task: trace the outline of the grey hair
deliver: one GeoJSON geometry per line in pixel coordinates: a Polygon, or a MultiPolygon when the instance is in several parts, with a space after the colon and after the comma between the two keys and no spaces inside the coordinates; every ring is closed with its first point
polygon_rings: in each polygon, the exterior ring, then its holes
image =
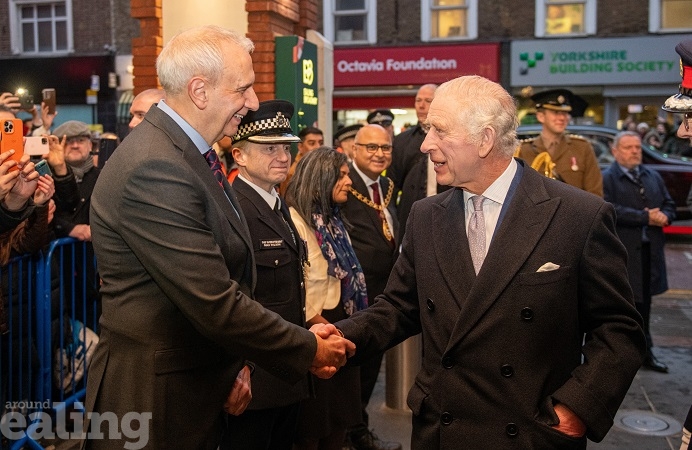
{"type": "Polygon", "coordinates": [[[237,45],[251,54],[254,49],[254,45],[250,39],[234,31],[213,25],[208,25],[187,30],[175,35],[162,50],[157,59],[156,66],[159,81],[168,95],[178,95],[185,91],[188,81],[196,76],[204,76],[213,86],[217,85],[224,71],[224,54],[226,44],[237,45]]]}
{"type": "Polygon", "coordinates": [[[516,130],[518,123],[516,101],[501,85],[479,76],[463,76],[444,83],[438,87],[435,95],[440,98],[447,97],[454,98],[458,104],[456,122],[469,136],[469,141],[474,144],[480,144],[485,128],[491,128],[495,131],[496,137],[493,150],[511,158],[518,145],[516,130]]]}
{"type": "Polygon", "coordinates": [[[615,136],[613,140],[612,147],[613,148],[617,148],[621,139],[626,136],[636,137],[641,139],[641,138],[638,132],[634,131],[619,131],[615,136]]]}
{"type": "Polygon", "coordinates": [[[295,209],[306,223],[312,227],[312,213],[321,208],[325,223],[329,223],[332,215],[332,209],[334,205],[332,194],[333,189],[339,179],[342,165],[347,164],[347,156],[338,152],[331,147],[323,146],[310,152],[301,159],[296,166],[296,170],[287,187],[286,198],[287,204],[295,209]]]}

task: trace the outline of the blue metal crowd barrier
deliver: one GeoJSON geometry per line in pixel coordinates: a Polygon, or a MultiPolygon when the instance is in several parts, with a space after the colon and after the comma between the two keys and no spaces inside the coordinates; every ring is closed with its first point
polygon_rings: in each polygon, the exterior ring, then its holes
{"type": "MultiPolygon", "coordinates": [[[[26,424],[26,430],[18,430],[17,420],[13,424],[11,437],[0,432],[0,450],[25,448],[42,449],[40,443],[51,430],[45,430],[45,413],[54,418],[63,410],[84,399],[86,390],[87,364],[86,352],[95,344],[99,311],[98,282],[95,259],[90,244],[70,238],[63,238],[51,242],[47,252],[35,256],[27,255],[12,259],[9,264],[0,268],[2,279],[2,295],[7,306],[9,331],[0,336],[0,370],[2,377],[0,392],[2,420],[21,414],[26,424]]],[[[9,428],[5,422],[0,428],[4,433],[9,428]]]]}

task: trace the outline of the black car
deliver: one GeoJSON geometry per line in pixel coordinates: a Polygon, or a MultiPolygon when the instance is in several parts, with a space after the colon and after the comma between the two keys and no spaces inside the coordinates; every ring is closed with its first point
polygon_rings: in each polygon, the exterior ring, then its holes
{"type": "MultiPolygon", "coordinates": [[[[643,163],[660,174],[670,194],[676,205],[677,220],[685,220],[692,219],[692,212],[686,203],[687,198],[692,182],[692,158],[682,156],[665,154],[653,147],[643,143],[642,148],[643,163]]],[[[571,125],[566,128],[568,133],[580,135],[590,141],[594,149],[597,160],[602,170],[611,165],[615,160],[610,149],[615,136],[620,130],[598,125],[571,125]]],[[[533,137],[541,133],[541,125],[522,125],[517,128],[518,139],[524,139],[533,137]]]]}

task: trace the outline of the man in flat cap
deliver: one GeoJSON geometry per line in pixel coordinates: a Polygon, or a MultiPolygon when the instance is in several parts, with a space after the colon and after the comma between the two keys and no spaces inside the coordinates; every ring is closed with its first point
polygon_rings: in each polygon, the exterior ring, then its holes
{"type": "Polygon", "coordinates": [[[394,115],[391,110],[387,109],[377,109],[369,114],[366,119],[368,124],[376,124],[381,126],[390,133],[390,137],[392,140],[394,136],[394,132],[393,123],[394,115]]]}
{"type": "Polygon", "coordinates": [[[56,195],[56,209],[53,226],[57,238],[70,237],[86,242],[86,255],[83,259],[81,252],[77,252],[73,262],[71,258],[66,258],[63,267],[66,289],[75,291],[65,293],[65,298],[69,298],[73,295],[80,301],[85,297],[91,299],[98,296],[99,284],[93,262],[94,258],[91,233],[90,214],[91,196],[101,170],[95,165],[92,149],[91,131],[85,122],[70,120],[55,128],[53,136],[49,136],[50,153],[48,160],[56,176],[56,184],[74,185],[76,180],[77,193],[71,187],[68,196],[56,195]],[[83,270],[86,275],[86,284],[73,282],[74,272],[81,273],[83,270]]]}
{"type": "Polygon", "coordinates": [[[602,175],[591,144],[584,138],[574,135],[566,135],[565,130],[570,120],[572,92],[565,89],[556,89],[537,93],[531,97],[535,103],[537,120],[542,124],[542,130],[539,136],[522,142],[517,155],[532,166],[535,159],[545,161],[547,175],[599,196],[603,197],[602,175]]]}
{"type": "MultiPolygon", "coordinates": [[[[249,228],[255,261],[257,276],[254,298],[266,308],[278,314],[287,321],[305,327],[304,307],[305,299],[302,266],[306,260],[305,248],[292,221],[286,205],[277,193],[276,186],[286,179],[291,162],[291,143],[298,143],[301,139],[293,134],[289,123],[295,109],[290,102],[283,100],[269,100],[260,103],[257,111],[251,111],[243,118],[233,139],[232,154],[238,167],[238,175],[232,183],[249,228]]],[[[257,366],[252,377],[252,399],[245,412],[239,416],[227,415],[228,428],[220,448],[224,450],[242,448],[291,449],[301,400],[309,396],[308,376],[292,385],[257,366]]]]}
{"type": "Polygon", "coordinates": [[[341,149],[340,151],[344,153],[348,157],[349,161],[353,161],[355,154],[354,141],[355,143],[355,137],[359,129],[364,126],[361,124],[354,124],[338,129],[334,135],[334,139],[338,142],[337,146],[337,150],[341,149]]]}

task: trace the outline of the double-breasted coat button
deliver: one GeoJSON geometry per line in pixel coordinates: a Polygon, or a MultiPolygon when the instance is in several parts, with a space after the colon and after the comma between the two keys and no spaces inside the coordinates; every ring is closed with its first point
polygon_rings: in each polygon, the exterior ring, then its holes
{"type": "Polygon", "coordinates": [[[453,416],[451,413],[447,412],[443,412],[441,416],[441,423],[444,425],[449,425],[451,424],[453,420],[453,416]]]}
{"type": "Polygon", "coordinates": [[[426,304],[429,311],[434,311],[435,309],[435,305],[432,299],[428,298],[426,301],[426,304]]]}
{"type": "Polygon", "coordinates": [[[521,314],[521,318],[526,321],[531,321],[533,318],[533,311],[530,307],[526,307],[522,309],[521,314]]]}
{"type": "Polygon", "coordinates": [[[506,427],[506,434],[509,436],[513,437],[517,435],[519,431],[518,426],[514,423],[508,423],[506,427]]]}
{"type": "Polygon", "coordinates": [[[278,267],[279,261],[279,260],[275,260],[274,262],[276,267],[277,265],[278,267]]]}
{"type": "Polygon", "coordinates": [[[442,359],[442,364],[445,369],[451,369],[454,365],[453,359],[451,357],[447,356],[442,359]]]}
{"type": "Polygon", "coordinates": [[[510,377],[513,376],[514,373],[513,368],[511,365],[506,364],[502,366],[501,367],[501,372],[502,376],[506,377],[510,377]]]}

